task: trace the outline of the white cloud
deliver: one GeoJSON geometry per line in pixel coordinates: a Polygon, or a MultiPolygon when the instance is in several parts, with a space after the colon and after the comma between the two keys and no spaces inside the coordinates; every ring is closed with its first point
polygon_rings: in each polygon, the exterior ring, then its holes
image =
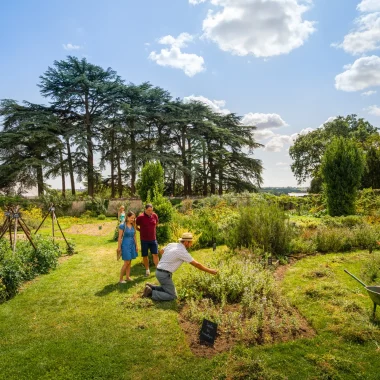
{"type": "Polygon", "coordinates": [[[222,107],[224,107],[226,103],[224,100],[211,100],[203,96],[199,96],[191,95],[189,96],[183,98],[183,99],[185,103],[191,102],[192,101],[196,101],[201,102],[207,105],[208,106],[215,112],[223,114],[228,114],[231,112],[227,109],[222,107]]]}
{"type": "Polygon", "coordinates": [[[242,124],[255,126],[259,129],[263,129],[283,127],[288,125],[281,117],[280,115],[272,113],[273,114],[255,113],[247,113],[242,120],[242,124]]]}
{"type": "Polygon", "coordinates": [[[196,5],[204,2],[207,0],[189,0],[189,3],[193,5],[196,5]]]}
{"type": "Polygon", "coordinates": [[[335,85],[336,89],[349,92],[354,91],[359,91],[369,87],[380,86],[380,57],[374,55],[372,56],[364,57],[357,59],[353,64],[344,66],[345,71],[335,77],[335,85]]]}
{"type": "Polygon", "coordinates": [[[167,66],[183,70],[187,76],[191,77],[205,70],[203,57],[193,54],[184,53],[180,50],[188,45],[186,44],[193,41],[193,36],[187,33],[182,33],[176,38],[169,35],[162,37],[159,41],[160,44],[170,45],[170,48],[165,49],[161,49],[160,54],[153,51],[150,53],[149,58],[154,61],[159,65],[163,66],[167,66]]]}
{"type": "Polygon", "coordinates": [[[357,9],[362,12],[369,12],[380,11],[380,4],[379,0],[363,0],[358,4],[357,9]]]}
{"type": "Polygon", "coordinates": [[[265,146],[264,149],[265,151],[276,152],[281,152],[284,147],[284,145],[288,145],[292,143],[292,136],[286,135],[277,135],[271,139],[265,146]]]}
{"type": "Polygon", "coordinates": [[[380,48],[380,12],[375,13],[371,13],[360,17],[355,20],[356,28],[355,30],[345,36],[343,42],[340,44],[333,44],[333,46],[341,48],[345,51],[354,55],[363,53],[375,50],[380,48]]]}
{"type": "Polygon", "coordinates": [[[314,130],[313,128],[306,128],[297,133],[295,133],[291,135],[276,135],[265,145],[264,149],[265,151],[276,152],[281,152],[286,145],[286,149],[288,149],[290,145],[294,142],[299,135],[303,135],[308,133],[314,130]]]}
{"type": "Polygon", "coordinates": [[[360,95],[365,96],[369,96],[373,95],[377,93],[377,91],[371,90],[370,91],[364,92],[360,95]]]}
{"type": "Polygon", "coordinates": [[[380,116],[380,107],[375,105],[371,105],[373,106],[369,106],[366,110],[368,111],[368,113],[376,116],[380,116]]]}
{"type": "Polygon", "coordinates": [[[181,48],[186,47],[188,42],[192,42],[194,39],[194,37],[188,33],[182,33],[176,38],[172,37],[174,36],[168,35],[163,37],[157,41],[161,44],[166,45],[170,45],[173,47],[181,48]]]}
{"type": "Polygon", "coordinates": [[[64,44],[62,45],[65,50],[77,50],[81,49],[81,46],[72,44],[70,43],[66,44],[64,44]]]}
{"type": "Polygon", "coordinates": [[[242,56],[251,54],[257,57],[269,57],[287,53],[301,46],[315,30],[313,22],[302,20],[303,13],[308,10],[312,0],[211,0],[212,4],[223,8],[217,11],[209,10],[207,17],[203,22],[203,37],[217,43],[221,50],[242,56]]]}
{"type": "Polygon", "coordinates": [[[332,116],[330,117],[317,128],[322,128],[324,125],[325,124],[333,121],[338,117],[334,116],[332,116]]]}
{"type": "Polygon", "coordinates": [[[254,134],[255,139],[259,141],[265,140],[271,138],[275,136],[275,133],[272,131],[268,129],[264,129],[260,130],[256,130],[253,132],[254,134]]]}

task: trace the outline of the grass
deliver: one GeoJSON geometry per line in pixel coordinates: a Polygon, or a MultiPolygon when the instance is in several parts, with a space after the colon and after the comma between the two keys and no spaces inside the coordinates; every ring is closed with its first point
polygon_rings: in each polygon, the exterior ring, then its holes
{"type": "MultiPolygon", "coordinates": [[[[146,281],[140,259],[134,261],[131,274],[135,281],[124,285],[118,285],[118,276],[121,263],[116,261],[116,242],[110,241],[110,236],[66,235],[75,241],[78,254],[62,261],[57,269],[26,284],[19,295],[0,306],[0,379],[214,379],[378,379],[380,371],[380,353],[379,310],[376,321],[372,319],[372,304],[363,287],[344,272],[344,268],[359,276],[362,265],[370,256],[365,252],[316,256],[305,258],[289,268],[282,283],[283,292],[318,332],[315,338],[265,346],[239,347],[210,359],[193,356],[178,322],[178,306],[176,302],[158,303],[138,298],[146,281]]],[[[202,250],[193,254],[195,258],[205,263],[212,250],[202,250]]],[[[174,280],[188,270],[197,270],[185,265],[174,275],[174,280]]],[[[42,232],[48,234],[50,226],[46,226],[42,232]]]]}

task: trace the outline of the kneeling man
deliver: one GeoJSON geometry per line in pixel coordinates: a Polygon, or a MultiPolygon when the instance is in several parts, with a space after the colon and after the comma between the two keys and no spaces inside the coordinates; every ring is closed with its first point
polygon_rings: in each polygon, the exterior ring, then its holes
{"type": "Polygon", "coordinates": [[[159,286],[147,283],[142,297],[152,297],[153,300],[162,301],[169,301],[177,298],[176,289],[172,279],[172,274],[185,262],[189,263],[199,269],[214,275],[217,274],[217,270],[208,268],[204,266],[200,263],[194,260],[187,250],[192,244],[193,237],[191,233],[184,233],[179,240],[179,243],[170,243],[165,248],[160,250],[161,258],[156,269],[156,277],[160,284],[159,286]]]}

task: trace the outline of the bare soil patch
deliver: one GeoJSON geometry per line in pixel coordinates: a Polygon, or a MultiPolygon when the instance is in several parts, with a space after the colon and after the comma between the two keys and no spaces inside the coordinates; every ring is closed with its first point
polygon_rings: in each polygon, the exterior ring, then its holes
{"type": "Polygon", "coordinates": [[[80,224],[74,225],[69,228],[64,231],[71,234],[76,234],[94,236],[112,236],[117,226],[117,222],[116,220],[112,222],[99,221],[99,223],[93,224],[80,224]]]}

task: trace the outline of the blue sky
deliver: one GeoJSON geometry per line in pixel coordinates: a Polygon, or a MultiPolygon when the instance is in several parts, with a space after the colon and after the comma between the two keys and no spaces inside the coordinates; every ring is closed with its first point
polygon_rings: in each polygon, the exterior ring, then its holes
{"type": "MultiPolygon", "coordinates": [[[[48,100],[42,97],[37,86],[39,78],[54,61],[64,59],[68,55],[86,57],[90,63],[113,68],[127,82],[139,83],[148,81],[169,91],[173,97],[203,100],[220,112],[234,112],[244,117],[243,122],[258,125],[256,137],[265,147],[255,151],[255,157],[262,159],[264,167],[264,186],[280,186],[297,185],[290,169],[289,147],[297,134],[316,128],[330,118],[354,113],[380,127],[380,0],[109,0],[67,0],[1,1],[0,10],[0,99],[9,98],[47,104],[48,100]]],[[[59,187],[59,179],[51,183],[59,187]]]]}

